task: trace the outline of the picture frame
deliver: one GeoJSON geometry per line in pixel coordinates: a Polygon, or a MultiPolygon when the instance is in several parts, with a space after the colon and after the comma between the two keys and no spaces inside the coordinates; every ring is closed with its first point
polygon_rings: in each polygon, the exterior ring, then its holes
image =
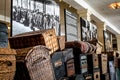
{"type": "Polygon", "coordinates": [[[92,41],[96,41],[97,39],[97,26],[94,24],[80,17],[80,21],[81,33],[81,40],[84,41],[89,41],[87,42],[92,41]]]}
{"type": "Polygon", "coordinates": [[[10,0],[12,1],[11,4],[11,25],[12,27],[11,32],[11,36],[15,36],[15,35],[23,33],[32,31],[43,30],[47,29],[54,28],[56,32],[56,35],[58,35],[58,34],[60,30],[59,31],[60,23],[60,11],[59,4],[57,3],[53,0],[10,0]]]}
{"type": "Polygon", "coordinates": [[[105,52],[109,52],[113,51],[112,38],[112,34],[108,31],[103,30],[104,40],[104,44],[105,48],[104,46],[105,52]]]}
{"type": "Polygon", "coordinates": [[[77,20],[77,15],[73,13],[66,9],[64,9],[65,25],[65,32],[66,36],[65,34],[66,39],[65,37],[66,41],[75,41],[76,40],[77,42],[78,38],[78,31],[77,22],[78,18],[77,20]]]}

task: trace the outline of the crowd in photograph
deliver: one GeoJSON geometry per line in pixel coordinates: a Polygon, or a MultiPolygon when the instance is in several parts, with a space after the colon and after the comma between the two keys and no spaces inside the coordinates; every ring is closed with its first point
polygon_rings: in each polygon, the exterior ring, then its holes
{"type": "Polygon", "coordinates": [[[27,27],[30,27],[31,29],[31,30],[35,31],[35,28],[37,28],[41,30],[46,29],[52,28],[58,24],[59,22],[59,16],[52,14],[54,15],[51,15],[47,13],[47,14],[43,11],[44,12],[40,12],[39,9],[29,10],[31,9],[26,9],[22,7],[19,7],[13,6],[13,14],[12,12],[13,16],[12,17],[14,21],[18,22],[22,24],[27,27]]]}

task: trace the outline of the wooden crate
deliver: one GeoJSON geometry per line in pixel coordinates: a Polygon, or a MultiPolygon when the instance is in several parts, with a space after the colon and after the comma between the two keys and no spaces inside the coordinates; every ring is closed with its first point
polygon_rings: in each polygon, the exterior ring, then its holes
{"type": "Polygon", "coordinates": [[[18,49],[24,48],[31,47],[38,45],[44,45],[48,47],[50,50],[51,48],[50,54],[57,50],[58,50],[59,46],[58,48],[58,44],[56,34],[54,29],[48,29],[46,30],[41,30],[40,32],[40,30],[32,32],[28,32],[20,34],[17,35],[9,38],[10,46],[11,48],[18,49]]]}
{"type": "Polygon", "coordinates": [[[26,65],[30,76],[31,80],[54,80],[54,73],[50,57],[49,53],[49,49],[44,46],[40,45],[38,46],[36,46],[31,49],[28,53],[25,59],[26,61],[26,65]]]}
{"type": "Polygon", "coordinates": [[[15,59],[16,51],[15,50],[6,48],[0,48],[0,80],[13,80],[15,74],[16,68],[16,57],[15,59]]]}

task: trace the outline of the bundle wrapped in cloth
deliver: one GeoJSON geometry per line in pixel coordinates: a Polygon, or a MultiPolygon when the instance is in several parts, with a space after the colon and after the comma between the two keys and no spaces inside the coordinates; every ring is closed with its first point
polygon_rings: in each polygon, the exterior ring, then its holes
{"type": "Polygon", "coordinates": [[[88,43],[89,42],[79,41],[73,41],[69,42],[66,42],[65,45],[66,48],[75,48],[76,47],[80,49],[82,53],[95,53],[97,47],[92,44],[88,43]]]}

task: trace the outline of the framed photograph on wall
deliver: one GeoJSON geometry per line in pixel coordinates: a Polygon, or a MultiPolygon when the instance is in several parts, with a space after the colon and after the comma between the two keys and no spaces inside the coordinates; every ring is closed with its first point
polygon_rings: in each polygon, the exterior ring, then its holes
{"type": "Polygon", "coordinates": [[[104,41],[105,51],[108,52],[113,51],[112,42],[112,35],[109,31],[105,31],[103,32],[104,36],[104,41]]]}
{"type": "Polygon", "coordinates": [[[80,22],[81,30],[81,40],[84,41],[93,41],[97,40],[97,26],[90,22],[82,18],[80,18],[80,22]]]}
{"type": "Polygon", "coordinates": [[[46,3],[46,11],[45,9],[46,13],[46,20],[47,18],[46,25],[46,29],[50,28],[54,28],[56,32],[57,35],[59,35],[60,31],[59,33],[60,29],[59,31],[60,27],[60,9],[58,4],[53,0],[50,0],[46,1],[45,5],[46,3]]]}
{"type": "Polygon", "coordinates": [[[12,26],[11,35],[12,36],[26,32],[34,31],[38,30],[42,30],[46,29],[55,28],[56,32],[56,34],[58,34],[60,13],[59,9],[59,5],[53,0],[12,0],[12,4],[11,7],[12,5],[11,14],[12,12],[11,17],[11,22],[12,26]]]}
{"type": "Polygon", "coordinates": [[[64,11],[65,17],[65,27],[66,37],[66,41],[71,41],[78,40],[78,33],[77,20],[77,15],[76,15],[69,11],[65,9],[64,11]]]}

